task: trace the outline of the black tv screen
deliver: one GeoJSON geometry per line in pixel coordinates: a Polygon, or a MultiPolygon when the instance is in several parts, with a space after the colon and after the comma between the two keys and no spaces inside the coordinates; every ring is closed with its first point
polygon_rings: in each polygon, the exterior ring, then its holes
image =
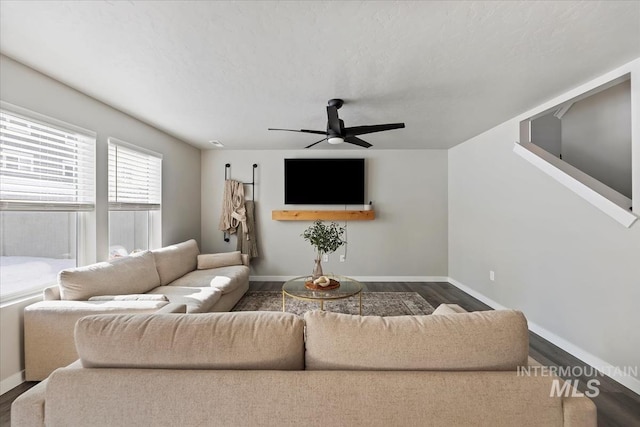
{"type": "Polygon", "coordinates": [[[285,159],[285,199],[284,204],[364,204],[365,196],[365,182],[364,159],[285,159]]]}

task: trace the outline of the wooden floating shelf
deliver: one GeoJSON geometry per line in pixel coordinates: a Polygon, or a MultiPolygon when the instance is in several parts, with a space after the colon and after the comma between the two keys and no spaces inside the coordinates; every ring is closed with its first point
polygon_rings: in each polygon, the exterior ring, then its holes
{"type": "Polygon", "coordinates": [[[288,210],[272,210],[272,220],[287,221],[309,221],[322,220],[333,221],[366,220],[375,220],[375,211],[371,210],[288,210]]]}

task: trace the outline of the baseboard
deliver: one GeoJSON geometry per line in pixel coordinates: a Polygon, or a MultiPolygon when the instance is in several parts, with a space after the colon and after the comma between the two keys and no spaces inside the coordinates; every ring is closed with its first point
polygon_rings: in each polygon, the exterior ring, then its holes
{"type": "MultiPolygon", "coordinates": [[[[528,321],[529,329],[533,332],[584,362],[590,366],[602,371],[606,373],[610,378],[628,388],[637,394],[640,394],[640,380],[630,376],[626,375],[614,366],[607,362],[540,326],[533,322],[528,321]]],[[[450,277],[448,278],[448,282],[475,298],[495,309],[508,309],[506,307],[450,277]]]]}
{"type": "MultiPolygon", "coordinates": [[[[361,282],[448,282],[449,278],[445,276],[349,276],[361,282]]],[[[250,276],[249,281],[286,281],[299,276],[250,276]]]]}
{"type": "Polygon", "coordinates": [[[561,337],[532,322],[529,322],[529,329],[533,332],[566,351],[587,364],[603,372],[609,377],[636,393],[640,395],[640,380],[628,375],[623,375],[620,369],[616,369],[616,367],[592,354],[584,350],[561,337]]]}
{"type": "Polygon", "coordinates": [[[362,282],[447,282],[449,277],[443,276],[354,276],[354,280],[355,279],[362,282]]]}
{"type": "Polygon", "coordinates": [[[270,281],[283,282],[294,278],[298,276],[263,276],[257,275],[259,276],[250,276],[249,279],[251,281],[270,281]]]}
{"type": "Polygon", "coordinates": [[[455,286],[459,289],[463,291],[473,297],[488,305],[494,309],[509,309],[484,295],[473,289],[468,287],[460,282],[448,276],[448,282],[455,286]]]}
{"type": "Polygon", "coordinates": [[[0,395],[5,393],[11,390],[21,384],[25,381],[24,371],[20,371],[8,377],[0,382],[0,395]]]}

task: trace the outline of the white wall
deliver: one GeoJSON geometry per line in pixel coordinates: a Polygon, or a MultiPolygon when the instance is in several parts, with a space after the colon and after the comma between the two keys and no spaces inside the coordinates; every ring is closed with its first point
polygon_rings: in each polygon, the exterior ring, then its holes
{"type": "Polygon", "coordinates": [[[631,198],[631,158],[630,154],[631,138],[631,125],[630,81],[626,81],[575,103],[563,117],[561,123],[562,157],[565,161],[626,196],[631,198]]]}
{"type": "MultiPolygon", "coordinates": [[[[252,163],[257,163],[256,176],[256,217],[261,257],[252,262],[252,276],[289,276],[310,274],[313,268],[314,249],[299,236],[311,223],[306,221],[272,221],[271,210],[290,209],[344,209],[344,206],[284,206],[284,158],[335,157],[365,158],[367,199],[373,201],[377,219],[371,221],[349,221],[347,259],[345,263],[339,263],[339,254],[344,252],[343,247],[330,256],[330,261],[323,264],[323,271],[359,277],[404,277],[447,276],[447,152],[443,150],[339,150],[245,151],[213,150],[202,153],[202,247],[204,252],[213,252],[235,250],[235,235],[230,243],[225,243],[217,228],[221,210],[225,163],[231,163],[231,178],[247,182],[251,180],[252,163]]],[[[363,206],[349,206],[350,209],[361,209],[363,206]]]]}
{"type": "Polygon", "coordinates": [[[538,146],[557,157],[562,156],[562,132],[561,121],[552,114],[554,113],[550,113],[531,121],[531,141],[538,146]]]}
{"type": "MultiPolygon", "coordinates": [[[[537,113],[533,111],[504,123],[449,150],[449,276],[475,292],[501,305],[522,310],[530,321],[546,331],[588,363],[607,364],[620,367],[638,366],[640,343],[640,309],[640,223],[626,228],[515,154],[512,148],[519,135],[519,121],[537,113]],[[496,282],[489,281],[489,269],[495,271],[496,282]]],[[[617,378],[637,391],[640,384],[637,378],[617,378]]],[[[640,80],[640,60],[626,67],[635,70],[631,78],[640,80]]],[[[640,90],[632,93],[632,105],[639,105],[640,90]]],[[[636,167],[640,168],[637,156],[640,134],[635,134],[636,167]]],[[[635,115],[633,126],[638,129],[640,116],[635,115]]],[[[640,186],[640,175],[636,174],[634,188],[640,186]]],[[[580,93],[579,89],[566,96],[571,97],[580,93]]],[[[592,85],[605,83],[606,77],[592,85]]]]}
{"type": "MultiPolygon", "coordinates": [[[[163,199],[162,222],[163,244],[169,244],[200,237],[200,150],[162,132],[15,61],[5,56],[0,56],[0,96],[3,101],[97,132],[98,138],[97,144],[96,219],[94,259],[103,260],[108,258],[107,152],[107,137],[114,137],[163,154],[163,199]]],[[[4,305],[0,308],[2,322],[1,333],[2,359],[0,363],[0,378],[2,382],[2,392],[20,373],[23,367],[21,351],[22,343],[13,339],[21,334],[21,305],[4,305]]]]}

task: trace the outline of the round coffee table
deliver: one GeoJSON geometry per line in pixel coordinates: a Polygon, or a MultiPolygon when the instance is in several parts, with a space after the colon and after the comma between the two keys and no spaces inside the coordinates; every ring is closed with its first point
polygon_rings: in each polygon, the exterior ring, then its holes
{"type": "Polygon", "coordinates": [[[282,290],[283,312],[286,311],[286,306],[285,297],[288,296],[296,299],[320,303],[320,309],[324,311],[324,302],[327,301],[343,299],[359,295],[359,314],[362,315],[362,284],[354,279],[348,277],[342,276],[331,275],[330,278],[340,282],[340,287],[332,290],[313,290],[306,288],[305,283],[311,280],[311,276],[305,276],[297,277],[287,281],[283,285],[282,290]]]}

